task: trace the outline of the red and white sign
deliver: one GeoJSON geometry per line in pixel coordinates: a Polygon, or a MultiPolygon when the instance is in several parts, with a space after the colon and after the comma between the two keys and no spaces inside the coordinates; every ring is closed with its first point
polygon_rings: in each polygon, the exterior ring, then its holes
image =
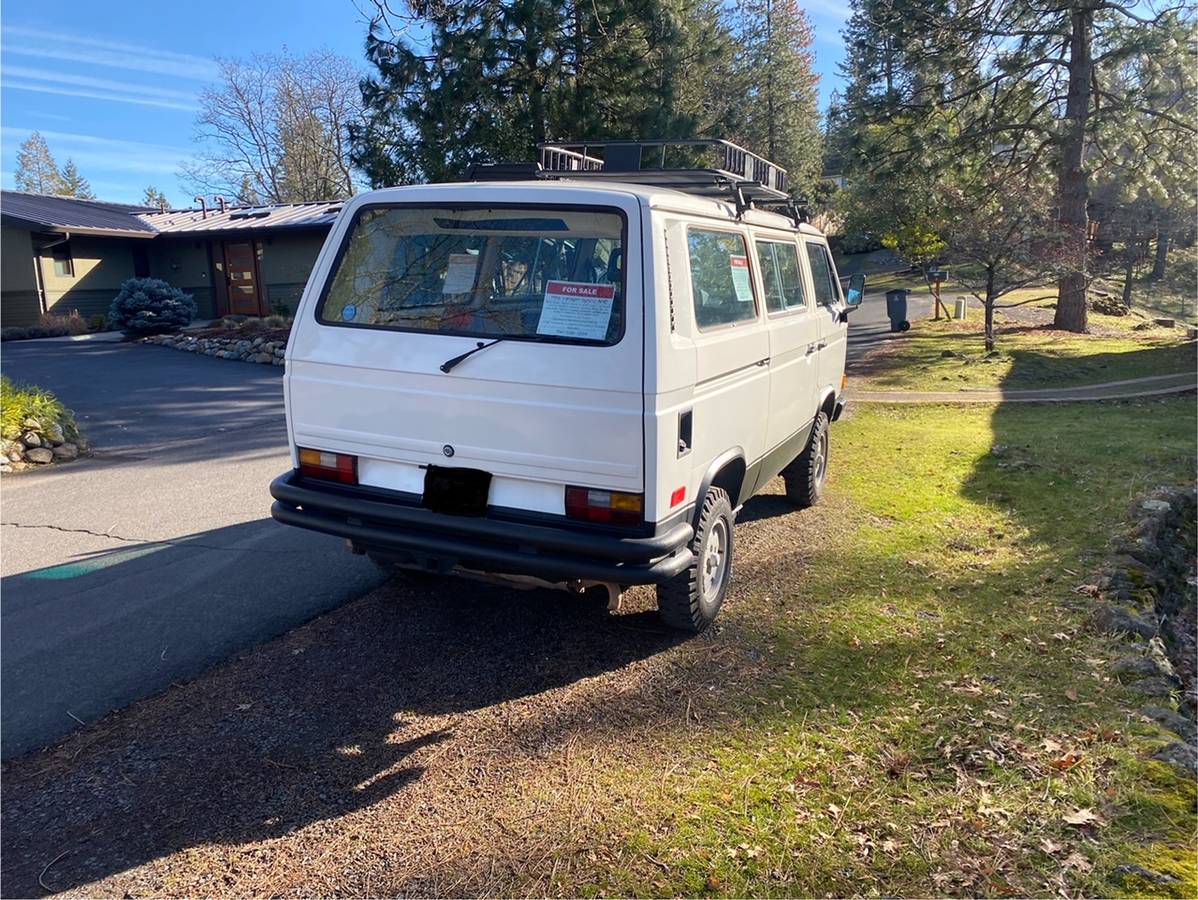
{"type": "Polygon", "coordinates": [[[556,281],[549,281],[546,287],[543,304],[537,330],[537,334],[595,340],[605,340],[609,326],[615,293],[615,285],[556,281]]]}

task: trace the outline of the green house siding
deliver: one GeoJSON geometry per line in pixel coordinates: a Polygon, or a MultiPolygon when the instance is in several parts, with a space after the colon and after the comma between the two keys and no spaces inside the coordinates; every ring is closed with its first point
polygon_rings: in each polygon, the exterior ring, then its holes
{"type": "Polygon", "coordinates": [[[0,324],[7,326],[26,326],[36,324],[41,312],[34,266],[33,247],[31,231],[12,227],[2,227],[0,231],[0,324]]]}
{"type": "Polygon", "coordinates": [[[288,315],[294,313],[326,236],[323,231],[315,232],[308,231],[294,234],[278,234],[263,242],[260,264],[260,273],[265,286],[268,308],[273,312],[277,309],[285,308],[288,315]]]}

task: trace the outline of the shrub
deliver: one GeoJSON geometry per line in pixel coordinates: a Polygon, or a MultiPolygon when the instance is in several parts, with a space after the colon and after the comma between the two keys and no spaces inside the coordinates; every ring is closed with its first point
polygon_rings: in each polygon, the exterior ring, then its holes
{"type": "Polygon", "coordinates": [[[39,318],[38,328],[52,330],[61,330],[61,334],[78,335],[87,333],[89,329],[87,323],[82,317],[77,310],[73,310],[65,316],[48,313],[43,313],[39,318]]]}
{"type": "Polygon", "coordinates": [[[112,325],[130,335],[146,335],[174,331],[188,324],[196,315],[196,306],[191,296],[159,279],[151,278],[131,278],[124,282],[109,311],[109,319],[112,325]]]}
{"type": "Polygon", "coordinates": [[[0,378],[0,436],[11,441],[28,429],[24,424],[27,419],[37,420],[42,434],[56,425],[60,427],[67,440],[75,440],[78,436],[78,431],[73,415],[51,392],[35,386],[14,384],[6,375],[0,378]]]}
{"type": "Polygon", "coordinates": [[[20,326],[7,326],[0,329],[0,341],[26,340],[50,337],[60,337],[68,333],[64,327],[20,326]]]}
{"type": "Polygon", "coordinates": [[[109,327],[108,319],[106,315],[102,313],[98,313],[91,316],[88,321],[88,327],[91,332],[100,332],[107,331],[109,327]]]}

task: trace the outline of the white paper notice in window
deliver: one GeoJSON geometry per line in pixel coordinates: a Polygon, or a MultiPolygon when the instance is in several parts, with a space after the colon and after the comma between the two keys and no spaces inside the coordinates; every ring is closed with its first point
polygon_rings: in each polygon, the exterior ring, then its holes
{"type": "Polygon", "coordinates": [[[615,285],[551,281],[546,286],[543,305],[537,328],[537,334],[605,341],[611,316],[615,292],[615,285]]]}
{"type": "Polygon", "coordinates": [[[469,253],[451,253],[448,257],[448,266],[442,290],[442,294],[456,294],[470,292],[474,289],[479,256],[469,253]]]}
{"type": "Polygon", "coordinates": [[[750,279],[748,257],[740,255],[732,255],[729,259],[733,284],[737,300],[741,302],[751,302],[753,299],[750,279]]]}

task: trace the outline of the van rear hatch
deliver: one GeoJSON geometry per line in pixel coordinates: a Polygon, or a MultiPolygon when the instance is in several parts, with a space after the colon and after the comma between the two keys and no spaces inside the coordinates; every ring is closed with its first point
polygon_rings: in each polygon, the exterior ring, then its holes
{"type": "Polygon", "coordinates": [[[502,184],[398,189],[371,196],[347,208],[320,260],[317,279],[308,288],[289,347],[285,385],[293,446],[355,455],[360,484],[421,496],[429,466],[476,469],[490,474],[488,502],[491,506],[563,515],[565,486],[643,493],[642,277],[639,262],[640,225],[636,197],[605,192],[599,206],[592,190],[557,188],[550,203],[513,202],[517,196],[546,190],[502,184]],[[485,189],[486,204],[459,200],[485,189]]]}

